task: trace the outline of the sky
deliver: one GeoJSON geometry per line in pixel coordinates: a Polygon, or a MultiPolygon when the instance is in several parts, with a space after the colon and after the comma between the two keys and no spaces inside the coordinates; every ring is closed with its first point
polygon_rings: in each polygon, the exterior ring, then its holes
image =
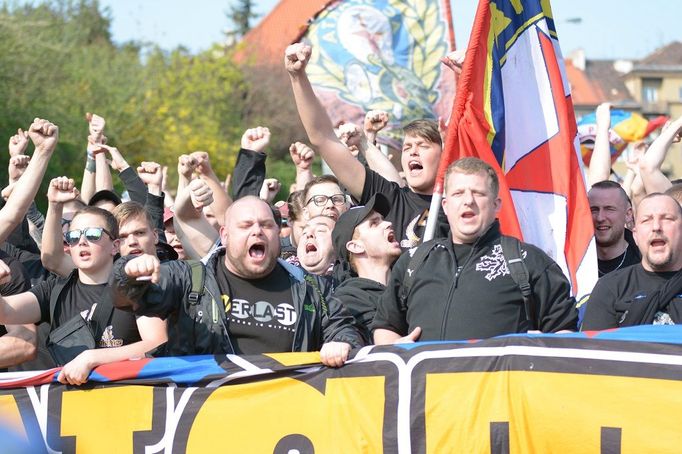
{"type": "MultiPolygon", "coordinates": [[[[674,40],[682,41],[682,28],[679,24],[682,16],[682,3],[678,0],[553,0],[552,5],[559,38],[564,56],[579,48],[584,49],[587,59],[637,59],[674,40]],[[569,19],[581,18],[578,24],[569,19]]],[[[101,4],[109,8],[113,17],[112,29],[114,40],[119,43],[131,40],[153,42],[168,50],[181,45],[195,52],[209,48],[214,43],[224,40],[224,32],[230,25],[225,13],[234,0],[100,0],[101,4]]],[[[457,46],[461,48],[467,44],[477,2],[473,0],[451,0],[457,46]]],[[[262,17],[271,10],[279,0],[255,0],[256,10],[262,17]]]]}

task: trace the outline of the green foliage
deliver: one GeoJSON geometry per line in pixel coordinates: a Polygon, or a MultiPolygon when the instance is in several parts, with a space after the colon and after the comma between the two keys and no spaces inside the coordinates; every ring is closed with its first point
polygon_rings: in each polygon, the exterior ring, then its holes
{"type": "MultiPolygon", "coordinates": [[[[289,160],[288,148],[291,143],[305,138],[290,92],[288,79],[281,68],[258,67],[256,62],[240,66],[235,64],[232,53],[236,48],[217,46],[196,56],[181,48],[168,52],[151,46],[133,42],[114,44],[111,35],[111,13],[96,0],[46,0],[38,4],[1,3],[0,8],[0,98],[0,140],[5,143],[20,127],[26,129],[35,117],[46,118],[60,126],[59,145],[48,169],[38,200],[42,207],[47,183],[55,176],[66,175],[76,179],[79,185],[83,174],[88,127],[84,118],[85,112],[94,112],[105,118],[108,143],[118,148],[134,168],[142,161],[155,161],[169,166],[169,188],[175,188],[177,159],[180,154],[201,150],[209,152],[214,169],[220,178],[231,172],[243,130],[260,125],[269,127],[272,132],[267,173],[279,179],[285,189],[279,198],[285,198],[296,172],[289,160]]],[[[7,182],[8,153],[0,153],[0,181],[7,182]]],[[[248,19],[254,17],[248,8],[252,2],[242,1],[238,6],[248,19]]],[[[114,178],[117,188],[121,189],[118,179],[114,178]]]]}

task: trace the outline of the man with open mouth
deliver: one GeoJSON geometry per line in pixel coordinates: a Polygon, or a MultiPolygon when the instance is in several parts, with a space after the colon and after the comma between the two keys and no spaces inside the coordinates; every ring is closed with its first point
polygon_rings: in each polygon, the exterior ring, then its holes
{"type": "Polygon", "coordinates": [[[279,259],[280,250],[279,229],[271,207],[255,196],[246,196],[236,201],[227,209],[220,235],[222,246],[208,260],[206,265],[174,260],[161,265],[154,255],[144,254],[137,258],[123,257],[115,264],[114,277],[115,305],[142,314],[160,316],[169,320],[168,353],[173,355],[230,353],[241,354],[320,350],[322,363],[334,367],[341,366],[347,359],[350,349],[364,345],[353,317],[331,296],[327,282],[279,259]],[[202,287],[196,289],[197,275],[192,266],[200,266],[202,287]]]}
{"type": "Polygon", "coordinates": [[[682,209],[675,199],[667,195],[654,192],[642,199],[637,207],[634,232],[634,236],[642,256],[640,263],[608,274],[598,281],[587,302],[582,330],[598,330],[643,324],[673,324],[682,322],[682,209]]]}

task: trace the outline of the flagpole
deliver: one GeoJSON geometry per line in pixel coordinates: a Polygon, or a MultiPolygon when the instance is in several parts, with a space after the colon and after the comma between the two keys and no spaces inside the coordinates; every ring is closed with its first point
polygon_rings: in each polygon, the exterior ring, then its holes
{"type": "Polygon", "coordinates": [[[435,236],[435,231],[437,223],[439,211],[441,206],[442,193],[439,189],[438,191],[433,191],[432,198],[424,234],[423,239],[424,242],[433,239],[435,236]]]}

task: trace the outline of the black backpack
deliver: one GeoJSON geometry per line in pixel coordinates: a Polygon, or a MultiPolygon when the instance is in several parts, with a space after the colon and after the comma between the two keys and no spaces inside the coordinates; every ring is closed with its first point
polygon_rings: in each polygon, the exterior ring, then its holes
{"type": "MultiPolygon", "coordinates": [[[[521,254],[521,250],[520,241],[513,237],[501,236],[502,253],[507,264],[511,277],[518,286],[522,296],[526,315],[532,329],[539,329],[536,311],[536,303],[529,280],[529,273],[521,254]]],[[[403,312],[407,310],[407,301],[409,293],[414,281],[415,271],[419,268],[426,258],[429,253],[438,245],[442,246],[446,239],[440,239],[433,242],[426,247],[420,246],[416,248],[409,262],[404,276],[399,295],[400,308],[403,312]]]]}

